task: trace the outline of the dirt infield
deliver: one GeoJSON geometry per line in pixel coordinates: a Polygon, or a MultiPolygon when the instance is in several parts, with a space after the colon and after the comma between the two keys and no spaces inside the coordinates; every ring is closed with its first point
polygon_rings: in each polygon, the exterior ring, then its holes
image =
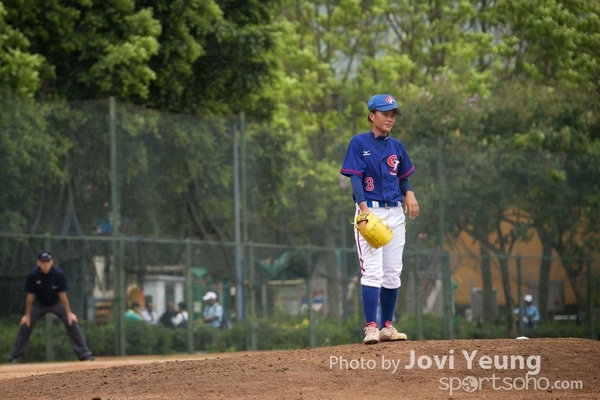
{"type": "Polygon", "coordinates": [[[495,340],[411,341],[379,344],[370,346],[355,344],[311,349],[267,352],[190,355],[171,357],[143,357],[99,358],[93,362],[80,362],[4,365],[0,366],[0,399],[86,399],[90,400],[129,399],[331,399],[380,398],[397,399],[469,398],[503,399],[507,398],[548,399],[600,398],[600,342],[583,339],[548,339],[510,340],[495,340]]]}

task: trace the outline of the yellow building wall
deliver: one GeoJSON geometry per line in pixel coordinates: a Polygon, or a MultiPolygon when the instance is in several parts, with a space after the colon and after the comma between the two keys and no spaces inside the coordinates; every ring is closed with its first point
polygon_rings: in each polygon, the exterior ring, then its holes
{"type": "MultiPolygon", "coordinates": [[[[455,301],[457,305],[466,305],[471,304],[471,288],[483,286],[480,265],[480,246],[469,234],[462,233],[456,243],[456,247],[451,250],[451,254],[459,254],[452,258],[451,264],[453,272],[452,276],[457,285],[455,293],[455,301]]],[[[523,296],[532,291],[537,292],[540,276],[542,249],[541,241],[535,232],[532,232],[533,239],[526,243],[520,243],[512,250],[512,255],[522,255],[522,269],[521,288],[523,296]]],[[[553,252],[550,275],[550,281],[562,281],[564,289],[565,305],[576,304],[573,290],[569,282],[557,254],[553,252]]],[[[505,300],[499,260],[492,256],[490,262],[493,288],[496,288],[498,305],[505,305],[505,300]]],[[[508,260],[512,296],[514,301],[518,301],[517,258],[508,260]]]]}

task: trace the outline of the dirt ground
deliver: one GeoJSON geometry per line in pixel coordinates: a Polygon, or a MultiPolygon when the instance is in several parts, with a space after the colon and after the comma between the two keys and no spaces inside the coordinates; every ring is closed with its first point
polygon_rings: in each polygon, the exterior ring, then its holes
{"type": "Polygon", "coordinates": [[[356,344],[309,349],[267,352],[187,355],[168,357],[98,357],[96,361],[32,364],[5,364],[0,366],[0,399],[80,399],[95,400],[124,399],[368,399],[420,399],[449,398],[504,399],[508,398],[531,399],[600,399],[600,341],[566,339],[414,341],[384,343],[368,346],[356,344]]]}

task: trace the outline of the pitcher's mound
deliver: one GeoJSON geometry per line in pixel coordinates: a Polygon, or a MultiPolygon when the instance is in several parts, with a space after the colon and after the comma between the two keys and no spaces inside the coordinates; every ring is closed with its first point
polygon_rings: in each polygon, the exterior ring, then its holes
{"type": "Polygon", "coordinates": [[[495,398],[548,398],[555,399],[600,398],[600,342],[583,339],[500,339],[491,340],[407,341],[370,345],[354,344],[311,349],[248,353],[230,353],[223,355],[178,356],[169,360],[165,357],[145,358],[97,358],[95,362],[53,363],[49,372],[47,364],[3,365],[0,369],[0,397],[8,399],[193,399],[210,398],[233,399],[369,399],[495,398]]]}

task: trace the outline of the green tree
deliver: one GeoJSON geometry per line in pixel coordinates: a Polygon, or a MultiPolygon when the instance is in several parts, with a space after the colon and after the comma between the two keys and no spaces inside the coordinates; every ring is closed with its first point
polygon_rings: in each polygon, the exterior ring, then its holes
{"type": "Polygon", "coordinates": [[[52,70],[43,57],[31,51],[29,41],[23,33],[9,24],[5,18],[7,14],[4,4],[0,1],[0,127],[0,160],[3,166],[0,170],[0,178],[4,188],[0,196],[0,224],[6,230],[20,232],[27,219],[38,211],[37,197],[29,193],[44,193],[49,186],[58,182],[62,175],[59,160],[66,150],[65,142],[44,134],[48,129],[46,118],[50,111],[50,106],[36,103],[32,100],[39,88],[44,77],[52,76],[52,70]]]}
{"type": "Polygon", "coordinates": [[[274,85],[274,74],[282,67],[276,55],[277,47],[277,36],[280,30],[279,24],[276,20],[277,6],[282,0],[214,0],[223,12],[223,19],[217,20],[212,30],[205,38],[204,46],[207,51],[193,64],[194,80],[191,91],[185,94],[186,100],[191,106],[190,110],[195,113],[221,115],[245,111],[248,115],[268,119],[276,105],[272,93],[268,89],[274,85]]]}
{"type": "MultiPolygon", "coordinates": [[[[183,112],[192,114],[200,111],[199,105],[213,100],[202,95],[202,91],[207,89],[197,84],[198,77],[195,66],[199,59],[204,56],[211,57],[206,48],[209,35],[214,34],[217,23],[223,23],[223,12],[215,1],[211,0],[173,1],[149,1],[136,1],[137,8],[147,8],[153,10],[153,17],[160,22],[162,29],[158,40],[160,44],[159,52],[152,57],[149,63],[150,68],[156,73],[156,78],[150,86],[150,96],[144,103],[151,108],[172,112],[183,112]],[[202,100],[199,104],[197,96],[202,100]]],[[[200,74],[206,73],[200,70],[200,74]]]]}
{"type": "Polygon", "coordinates": [[[26,97],[32,98],[40,87],[41,81],[44,75],[52,72],[41,55],[29,52],[30,42],[24,34],[7,23],[5,17],[7,12],[2,2],[0,2],[0,92],[5,97],[11,96],[26,97]]]}
{"type": "Polygon", "coordinates": [[[561,82],[575,88],[596,89],[600,70],[600,53],[598,45],[600,41],[600,3],[591,1],[547,0],[532,2],[524,2],[516,0],[506,0],[495,4],[496,28],[503,42],[508,45],[503,47],[506,67],[504,77],[511,79],[517,76],[523,76],[546,85],[561,82]],[[501,31],[501,27],[507,28],[501,31]]]}
{"type": "Polygon", "coordinates": [[[61,160],[68,148],[68,143],[60,138],[47,134],[52,128],[46,119],[51,112],[51,106],[43,104],[37,104],[28,99],[11,98],[7,99],[0,98],[0,159],[3,166],[0,171],[0,179],[3,183],[4,188],[0,196],[0,223],[4,230],[15,232],[23,232],[37,221],[36,217],[42,210],[43,203],[42,199],[49,194],[49,189],[60,182],[64,176],[61,160]]]}
{"type": "Polygon", "coordinates": [[[8,22],[23,33],[31,43],[31,51],[44,57],[56,72],[55,79],[46,79],[43,83],[41,95],[50,96],[72,100],[79,100],[113,95],[126,100],[134,101],[147,98],[150,82],[156,78],[156,74],[148,66],[150,58],[158,52],[159,45],[157,39],[161,31],[160,24],[153,18],[151,9],[136,10],[134,0],[120,0],[106,4],[96,4],[88,0],[77,0],[67,4],[56,0],[42,2],[28,1],[5,0],[8,22]]]}
{"type": "Polygon", "coordinates": [[[597,95],[584,92],[574,93],[560,88],[556,90],[541,89],[530,94],[521,93],[526,102],[530,104],[530,113],[535,116],[529,129],[513,136],[513,146],[528,153],[528,158],[535,161],[536,168],[523,169],[515,174],[529,190],[520,193],[523,197],[523,207],[531,216],[531,225],[537,232],[542,242],[544,259],[540,273],[540,311],[547,316],[547,303],[550,266],[549,260],[554,250],[563,260],[562,265],[575,295],[579,310],[587,310],[587,302],[581,289],[586,270],[586,257],[594,252],[598,245],[600,238],[595,224],[600,208],[598,201],[600,189],[596,178],[600,164],[600,143],[596,134],[599,122],[595,112],[599,105],[597,95]]]}

